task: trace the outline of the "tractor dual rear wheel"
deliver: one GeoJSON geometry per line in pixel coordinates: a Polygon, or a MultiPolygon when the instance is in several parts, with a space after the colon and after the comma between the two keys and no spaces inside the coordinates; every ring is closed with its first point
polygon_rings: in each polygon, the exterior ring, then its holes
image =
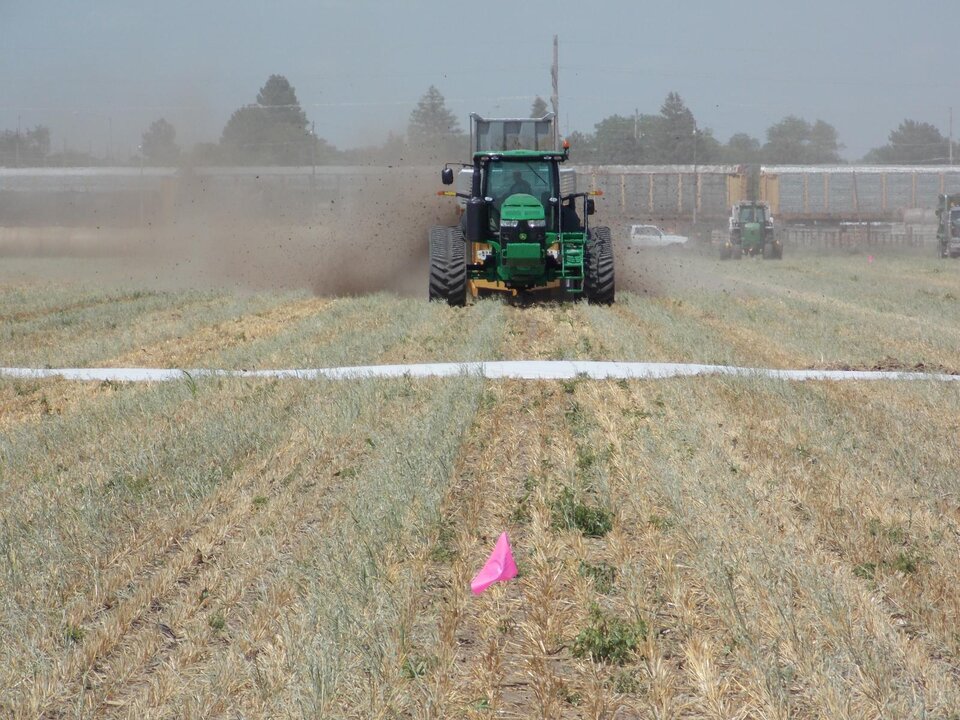
{"type": "Polygon", "coordinates": [[[762,256],[765,259],[782,259],[783,255],[783,249],[782,245],[778,245],[771,241],[766,241],[763,247],[762,256]]]}
{"type": "Polygon", "coordinates": [[[584,295],[589,303],[611,305],[615,300],[614,258],[611,232],[609,228],[603,226],[589,229],[588,237],[585,248],[584,265],[585,274],[584,285],[584,295]]]}
{"type": "Polygon", "coordinates": [[[429,297],[431,301],[444,301],[453,306],[465,306],[467,299],[467,275],[466,254],[467,244],[460,226],[448,227],[434,226],[429,233],[429,256],[430,260],[429,297]]]}

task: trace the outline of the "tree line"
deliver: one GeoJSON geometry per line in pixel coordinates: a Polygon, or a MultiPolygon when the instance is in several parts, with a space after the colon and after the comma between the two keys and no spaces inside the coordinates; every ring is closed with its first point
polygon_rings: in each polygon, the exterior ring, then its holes
{"type": "MultiPolygon", "coordinates": [[[[299,101],[294,88],[283,75],[271,75],[257,93],[255,101],[235,110],[224,127],[218,142],[200,142],[186,152],[178,145],[176,128],[164,118],[158,118],[144,131],[138,153],[127,162],[162,166],[185,165],[264,165],[387,164],[429,162],[462,158],[468,150],[468,138],[438,88],[430,86],[411,112],[405,134],[390,133],[381,145],[340,151],[316,133],[299,101]]],[[[702,126],[677,92],[670,92],[656,114],[611,115],[596,123],[591,131],[572,131],[567,137],[572,146],[571,157],[580,164],[835,164],[843,162],[840,155],[844,147],[835,128],[823,119],[809,120],[791,115],[768,127],[764,141],[744,133],[733,134],[725,144],[719,141],[709,127],[702,126]]],[[[945,164],[950,156],[950,143],[933,124],[907,119],[890,132],[887,144],[870,150],[861,162],[876,164],[945,164]]],[[[97,165],[106,161],[77,151],[51,153],[50,130],[43,125],[24,131],[0,131],[0,166],[97,165]]],[[[547,111],[547,103],[538,95],[531,106],[530,117],[542,117],[547,111]]]]}

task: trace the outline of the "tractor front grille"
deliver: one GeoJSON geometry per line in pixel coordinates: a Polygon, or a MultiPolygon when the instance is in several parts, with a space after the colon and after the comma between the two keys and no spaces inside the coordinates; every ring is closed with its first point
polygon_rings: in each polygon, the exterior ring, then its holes
{"type": "Polygon", "coordinates": [[[546,238],[546,231],[545,227],[529,227],[527,221],[518,221],[516,226],[501,225],[500,232],[500,242],[504,245],[517,242],[545,244],[546,238]]]}

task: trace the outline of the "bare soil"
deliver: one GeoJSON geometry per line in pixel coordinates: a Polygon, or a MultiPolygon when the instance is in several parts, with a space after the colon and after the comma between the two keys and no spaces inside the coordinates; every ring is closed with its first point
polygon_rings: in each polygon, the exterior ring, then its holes
{"type": "Polygon", "coordinates": [[[811,369],[824,370],[857,371],[915,372],[922,372],[945,375],[960,375],[960,370],[938,363],[928,363],[922,362],[910,363],[902,362],[896,358],[888,356],[874,363],[851,364],[847,363],[826,363],[814,365],[811,369]]]}

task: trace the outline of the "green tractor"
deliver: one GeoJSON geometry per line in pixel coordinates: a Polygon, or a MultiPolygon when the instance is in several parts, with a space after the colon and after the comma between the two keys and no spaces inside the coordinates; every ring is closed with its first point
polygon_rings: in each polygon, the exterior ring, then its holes
{"type": "Polygon", "coordinates": [[[733,206],[729,223],[729,238],[721,249],[721,259],[739,259],[745,254],[751,256],[761,255],[765,259],[782,259],[783,253],[782,244],[775,234],[773,220],[766,202],[754,201],[744,201],[733,206]]]}
{"type": "Polygon", "coordinates": [[[960,258],[960,194],[941,194],[938,199],[938,206],[936,211],[938,218],[938,229],[937,233],[938,247],[938,257],[942,259],[951,258],[960,258]]]}
{"type": "Polygon", "coordinates": [[[465,305],[469,297],[503,292],[512,296],[553,295],[574,299],[585,298],[589,303],[610,304],[615,300],[614,261],[611,234],[608,227],[589,227],[589,217],[595,213],[594,197],[601,192],[577,192],[575,171],[561,166],[568,160],[568,144],[556,149],[553,130],[553,113],[538,119],[485,119],[473,113],[471,117],[472,164],[462,166],[456,178],[449,163],[442,169],[441,180],[446,185],[457,183],[456,190],[439,193],[458,198],[459,224],[449,227],[432,227],[429,233],[430,278],[429,298],[457,306],[465,305]]]}

